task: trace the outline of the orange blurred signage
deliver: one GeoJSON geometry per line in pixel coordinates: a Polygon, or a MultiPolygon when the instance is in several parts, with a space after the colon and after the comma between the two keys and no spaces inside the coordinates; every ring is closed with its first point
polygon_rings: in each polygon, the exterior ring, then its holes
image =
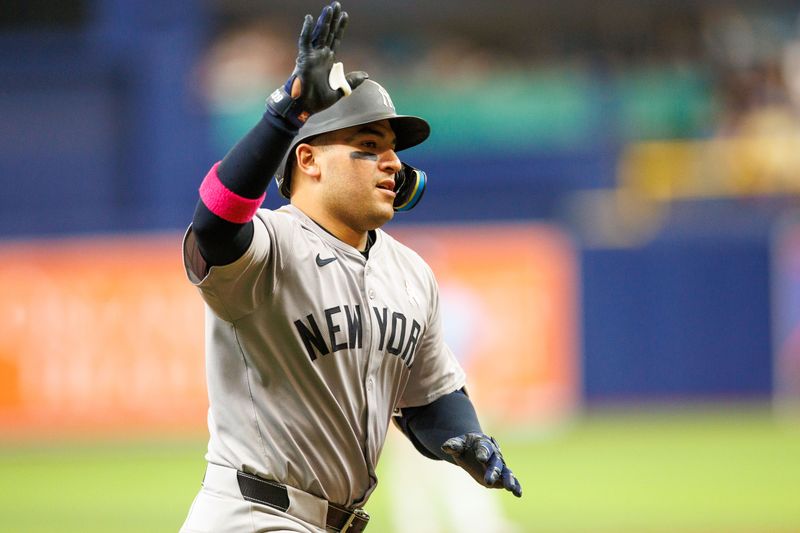
{"type": "MultiPolygon", "coordinates": [[[[180,259],[180,234],[161,237],[68,240],[0,245],[0,435],[90,432],[197,431],[204,428],[207,405],[203,360],[203,306],[198,294],[185,278],[180,259]]],[[[481,411],[501,422],[535,422],[561,418],[573,410],[578,402],[576,263],[571,243],[561,232],[544,225],[508,225],[500,226],[407,227],[391,228],[389,232],[419,252],[430,264],[439,279],[447,340],[467,370],[470,390],[481,411]]]]}
{"type": "Polygon", "coordinates": [[[578,407],[580,388],[578,334],[578,275],[574,245],[561,230],[547,224],[528,224],[428,227],[406,226],[389,230],[397,239],[415,250],[430,264],[439,282],[446,339],[467,372],[468,388],[483,418],[490,417],[500,424],[544,424],[561,421],[578,407]]]}
{"type": "Polygon", "coordinates": [[[203,349],[203,309],[194,288],[184,279],[180,254],[180,236],[105,240],[74,240],[0,246],[0,393],[0,431],[7,433],[82,431],[135,431],[145,428],[175,429],[203,427],[206,409],[203,349]]]}

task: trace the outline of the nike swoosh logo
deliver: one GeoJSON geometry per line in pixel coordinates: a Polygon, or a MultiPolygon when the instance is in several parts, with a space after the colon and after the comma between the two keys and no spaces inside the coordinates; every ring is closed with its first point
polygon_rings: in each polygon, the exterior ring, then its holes
{"type": "Polygon", "coordinates": [[[337,260],[337,258],[333,257],[322,259],[319,254],[317,254],[316,259],[316,264],[320,267],[322,267],[328,264],[337,260]]]}

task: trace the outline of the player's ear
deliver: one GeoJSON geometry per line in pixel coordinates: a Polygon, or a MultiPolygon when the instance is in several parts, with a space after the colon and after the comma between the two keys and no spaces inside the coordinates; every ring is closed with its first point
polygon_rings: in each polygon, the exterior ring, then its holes
{"type": "Polygon", "coordinates": [[[305,143],[300,143],[295,150],[295,159],[298,169],[308,175],[317,178],[320,176],[321,172],[317,158],[317,154],[314,147],[305,143]]]}

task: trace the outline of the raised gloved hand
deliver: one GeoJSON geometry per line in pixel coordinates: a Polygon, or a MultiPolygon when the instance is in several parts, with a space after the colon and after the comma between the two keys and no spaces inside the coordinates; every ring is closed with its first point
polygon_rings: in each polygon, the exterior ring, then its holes
{"type": "Polygon", "coordinates": [[[505,463],[499,447],[494,439],[482,433],[468,433],[463,435],[449,439],[442,446],[442,450],[454,459],[456,464],[465,470],[480,484],[490,488],[500,488],[508,490],[518,497],[522,496],[522,489],[520,483],[505,463]]]}
{"type": "Polygon", "coordinates": [[[267,104],[268,111],[273,114],[282,117],[299,129],[311,115],[329,107],[342,97],[348,95],[369,76],[365,72],[357,71],[344,75],[342,63],[334,63],[335,51],[339,44],[348,22],[348,14],[343,11],[339,2],[335,1],[323,9],[315,24],[311,15],[306,15],[298,43],[299,50],[294,71],[285,84],[273,92],[268,99],[267,104]]]}

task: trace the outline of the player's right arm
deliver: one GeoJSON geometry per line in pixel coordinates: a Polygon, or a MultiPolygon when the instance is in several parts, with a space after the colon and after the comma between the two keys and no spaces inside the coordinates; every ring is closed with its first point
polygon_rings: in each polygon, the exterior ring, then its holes
{"type": "MultiPolygon", "coordinates": [[[[348,21],[348,14],[342,10],[338,1],[323,9],[315,24],[311,15],[306,15],[298,43],[299,50],[295,69],[284,86],[275,91],[268,100],[267,109],[262,118],[226,155],[221,162],[213,166],[200,186],[200,197],[192,221],[192,228],[199,250],[209,267],[230,264],[243,255],[253,240],[254,227],[252,219],[263,199],[267,187],[299,129],[309,116],[330,106],[345,94],[343,89],[330,87],[329,75],[334,62],[334,55],[348,21]]],[[[362,71],[347,74],[346,80],[352,89],[358,86],[367,76],[362,71]]]]}

